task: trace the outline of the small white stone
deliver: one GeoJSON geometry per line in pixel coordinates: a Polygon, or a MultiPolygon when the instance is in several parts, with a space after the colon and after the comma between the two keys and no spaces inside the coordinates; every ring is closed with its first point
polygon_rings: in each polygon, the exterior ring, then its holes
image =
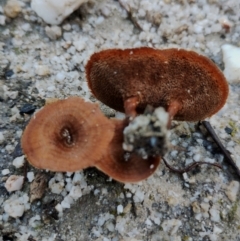
{"type": "Polygon", "coordinates": [[[15,147],[14,146],[9,144],[9,145],[6,146],[5,149],[8,153],[11,153],[14,149],[15,147]]]}
{"type": "Polygon", "coordinates": [[[57,174],[56,172],[54,179],[55,177],[56,181],[61,182],[63,181],[63,173],[58,172],[57,174]]]}
{"type": "Polygon", "coordinates": [[[19,168],[23,166],[25,161],[24,160],[24,155],[19,157],[18,157],[13,160],[13,165],[17,168],[19,168]]]}
{"type": "Polygon", "coordinates": [[[111,232],[112,232],[116,229],[115,228],[112,222],[108,222],[106,225],[106,228],[111,232]]]}
{"type": "Polygon", "coordinates": [[[64,186],[64,182],[56,182],[58,183],[54,182],[52,183],[50,179],[49,184],[49,188],[50,188],[52,193],[56,194],[60,194],[63,190],[64,186]]]}
{"type": "Polygon", "coordinates": [[[223,57],[223,61],[225,66],[224,73],[225,76],[229,83],[240,83],[240,48],[229,44],[224,44],[222,47],[223,57]]]}
{"type": "Polygon", "coordinates": [[[73,185],[69,180],[69,183],[66,179],[67,183],[65,186],[65,190],[68,192],[70,192],[73,186],[73,185]]]}
{"type": "Polygon", "coordinates": [[[115,227],[116,231],[117,231],[121,234],[126,233],[124,232],[126,227],[125,227],[127,220],[128,219],[123,218],[119,216],[118,216],[116,220],[116,225],[115,227]]]}
{"type": "Polygon", "coordinates": [[[28,222],[31,227],[37,227],[38,224],[34,222],[36,221],[40,221],[41,219],[42,218],[38,215],[36,215],[34,216],[31,218],[30,218],[28,222]]]}
{"type": "Polygon", "coordinates": [[[83,179],[83,175],[79,172],[76,172],[74,175],[72,182],[74,185],[80,184],[81,180],[83,179]]]}
{"type": "Polygon", "coordinates": [[[220,222],[220,211],[215,208],[211,208],[209,212],[211,216],[211,220],[215,222],[220,222]]]}
{"type": "Polygon", "coordinates": [[[29,202],[29,198],[27,194],[20,193],[20,196],[16,195],[17,194],[12,195],[9,199],[4,202],[3,206],[6,213],[8,215],[14,218],[17,218],[22,216],[25,210],[28,210],[30,207],[29,202]]]}
{"type": "Polygon", "coordinates": [[[189,180],[189,178],[186,172],[184,174],[183,172],[183,177],[186,182],[190,181],[189,180]]]}
{"type": "Polygon", "coordinates": [[[49,74],[50,74],[50,70],[49,70],[48,66],[44,65],[37,65],[35,71],[36,69],[36,74],[40,76],[45,76],[49,74]]]}
{"type": "Polygon", "coordinates": [[[71,198],[68,194],[68,197],[67,195],[61,203],[61,206],[64,208],[70,208],[70,207],[73,202],[72,196],[71,198]]]}
{"type": "Polygon", "coordinates": [[[71,26],[70,24],[66,24],[62,26],[64,30],[69,31],[70,31],[72,27],[71,26]]]}
{"type": "Polygon", "coordinates": [[[24,211],[24,205],[17,200],[13,200],[9,202],[6,201],[4,207],[4,211],[10,216],[15,218],[20,217],[23,215],[24,211]]]}
{"type": "Polygon", "coordinates": [[[28,23],[25,23],[20,27],[26,32],[31,30],[31,25],[28,23]]]}
{"type": "Polygon", "coordinates": [[[58,203],[55,207],[56,210],[60,213],[64,212],[63,211],[63,207],[59,204],[58,203]]]}
{"type": "Polygon", "coordinates": [[[196,154],[193,156],[193,160],[197,162],[199,162],[200,161],[202,156],[200,154],[196,154]]]}
{"type": "Polygon", "coordinates": [[[62,34],[62,30],[61,27],[57,26],[46,26],[45,29],[45,31],[47,35],[51,40],[55,40],[59,38],[59,36],[60,38],[62,34]]]}
{"type": "Polygon", "coordinates": [[[2,220],[5,222],[7,222],[9,218],[9,217],[8,213],[4,213],[2,216],[2,220]]]}
{"type": "Polygon", "coordinates": [[[138,189],[135,194],[134,197],[134,202],[142,202],[144,199],[144,192],[143,192],[139,189],[138,189]]]}
{"type": "Polygon", "coordinates": [[[56,81],[61,82],[66,78],[65,74],[63,72],[59,72],[58,74],[57,72],[56,78],[55,76],[56,81]]]}
{"type": "Polygon", "coordinates": [[[70,194],[69,192],[69,196],[70,196],[75,200],[76,200],[82,196],[82,194],[81,187],[79,186],[73,186],[71,189],[70,194]]]}
{"type": "Polygon", "coordinates": [[[18,16],[18,15],[21,11],[21,7],[19,1],[14,0],[10,0],[8,1],[7,2],[7,3],[4,8],[4,12],[7,17],[14,18],[18,16]]]}
{"type": "Polygon", "coordinates": [[[12,39],[12,43],[14,47],[21,47],[23,44],[23,42],[21,38],[17,37],[12,39]]]}
{"type": "Polygon", "coordinates": [[[215,225],[214,224],[213,233],[218,234],[222,233],[223,231],[223,230],[215,225]]]}
{"type": "Polygon", "coordinates": [[[5,25],[6,17],[4,15],[0,15],[0,25],[4,26],[5,25]]]}
{"type": "Polygon", "coordinates": [[[123,206],[122,205],[118,205],[117,208],[117,212],[118,214],[123,213],[123,206]]]}
{"type": "Polygon", "coordinates": [[[32,182],[34,179],[34,172],[28,172],[27,175],[28,182],[32,182]]]}
{"type": "Polygon", "coordinates": [[[55,86],[52,85],[52,86],[47,87],[47,90],[50,92],[56,91],[54,90],[56,89],[55,86]]]}
{"type": "Polygon", "coordinates": [[[148,217],[145,222],[146,225],[151,226],[152,226],[152,222],[148,217]]]}
{"type": "MultiPolygon", "coordinates": [[[[12,99],[16,99],[18,95],[18,91],[9,91],[6,93],[8,97],[12,99]]],[[[17,112],[16,114],[18,114],[17,112]]],[[[12,109],[13,109],[13,108],[12,107],[12,109]]],[[[15,108],[14,107],[14,109],[15,109],[15,108]]],[[[16,107],[16,109],[17,109],[17,108],[16,107]]]]}
{"type": "Polygon", "coordinates": [[[26,64],[25,62],[23,66],[20,66],[20,70],[27,73],[31,68],[32,70],[32,63],[28,62],[26,62],[26,64]]]}
{"type": "Polygon", "coordinates": [[[85,49],[86,48],[87,40],[86,38],[82,38],[82,39],[75,41],[73,44],[77,51],[79,51],[79,52],[85,49]]]}
{"type": "Polygon", "coordinates": [[[99,189],[95,189],[94,191],[94,195],[97,196],[100,192],[100,190],[99,189]]]}
{"type": "Polygon", "coordinates": [[[10,173],[9,169],[3,169],[2,172],[3,177],[4,175],[8,175],[10,173]]]}
{"type": "Polygon", "coordinates": [[[20,130],[16,132],[18,138],[20,138],[22,135],[23,131],[21,130],[20,130]]]}
{"type": "Polygon", "coordinates": [[[104,195],[108,194],[108,190],[106,188],[102,188],[101,193],[104,195]]]}
{"type": "Polygon", "coordinates": [[[5,184],[5,188],[6,188],[8,192],[16,191],[21,189],[23,185],[24,179],[24,177],[23,176],[11,175],[7,180],[5,184]]]}
{"type": "Polygon", "coordinates": [[[102,24],[105,18],[103,16],[99,16],[96,20],[95,24],[96,23],[98,25],[102,24]]]}
{"type": "Polygon", "coordinates": [[[8,29],[5,30],[1,33],[5,36],[9,36],[10,34],[10,30],[8,29]]]}
{"type": "Polygon", "coordinates": [[[73,46],[71,46],[67,51],[68,53],[74,56],[76,53],[76,48],[73,46]]]}
{"type": "Polygon", "coordinates": [[[127,198],[131,198],[132,196],[132,194],[128,192],[127,195],[126,193],[127,198]]]}
{"type": "Polygon", "coordinates": [[[107,7],[103,6],[101,9],[101,12],[104,17],[109,17],[111,13],[110,9],[107,7]]]}
{"type": "Polygon", "coordinates": [[[74,172],[66,172],[66,176],[70,177],[73,173],[74,172]]]}
{"type": "Polygon", "coordinates": [[[239,186],[240,186],[239,182],[235,181],[231,181],[231,182],[227,188],[225,192],[230,201],[235,202],[237,198],[237,195],[239,191],[239,186]]]}
{"type": "Polygon", "coordinates": [[[38,0],[32,0],[31,5],[32,9],[47,23],[54,25],[60,24],[61,22],[75,10],[80,7],[83,3],[89,1],[87,0],[74,0],[76,1],[68,0],[63,0],[59,1],[53,0],[44,0],[46,1],[38,0]]]}

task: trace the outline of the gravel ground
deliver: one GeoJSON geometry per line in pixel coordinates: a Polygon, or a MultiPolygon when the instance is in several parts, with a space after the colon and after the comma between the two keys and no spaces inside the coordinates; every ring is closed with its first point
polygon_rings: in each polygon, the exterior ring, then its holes
{"type": "MultiPolygon", "coordinates": [[[[209,57],[222,69],[224,68],[222,57],[221,46],[226,43],[240,46],[240,0],[217,1],[213,0],[187,1],[161,0],[138,0],[118,1],[108,0],[90,1],[84,4],[61,24],[57,27],[46,24],[33,11],[28,0],[18,1],[15,6],[19,6],[16,16],[12,17],[3,11],[6,1],[0,0],[0,163],[0,240],[41,240],[46,241],[56,240],[141,241],[169,240],[173,241],[210,240],[240,240],[240,219],[239,178],[228,164],[219,150],[202,126],[197,123],[174,122],[171,134],[172,150],[165,156],[174,167],[182,167],[194,161],[218,162],[224,169],[203,165],[184,175],[172,174],[162,163],[154,175],[138,184],[123,184],[116,182],[93,168],[75,173],[54,173],[38,170],[29,165],[22,166],[24,160],[19,143],[21,135],[30,115],[21,115],[19,112],[41,108],[48,98],[63,98],[73,95],[81,96],[87,100],[96,101],[87,88],[84,67],[91,54],[102,49],[146,46],[158,48],[174,47],[192,49],[209,57]],[[28,178],[20,191],[8,192],[5,187],[6,180],[11,175],[23,176],[26,172],[28,178]],[[29,201],[33,197],[30,189],[34,182],[39,192],[43,191],[43,195],[39,200],[29,201]],[[73,190],[79,191],[73,194],[73,190]]],[[[240,87],[239,82],[230,83],[230,93],[226,104],[219,113],[209,119],[221,140],[240,168],[240,87]]],[[[119,114],[102,104],[102,111],[109,116],[114,116],[119,114]]]]}

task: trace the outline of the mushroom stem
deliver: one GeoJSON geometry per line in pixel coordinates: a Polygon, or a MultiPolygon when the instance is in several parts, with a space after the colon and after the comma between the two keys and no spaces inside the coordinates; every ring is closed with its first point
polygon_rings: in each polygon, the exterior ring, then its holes
{"type": "Polygon", "coordinates": [[[137,113],[136,108],[139,103],[139,97],[135,96],[133,97],[128,98],[124,101],[124,105],[125,113],[128,117],[132,118],[136,117],[137,113]]]}
{"type": "Polygon", "coordinates": [[[169,115],[169,120],[167,126],[169,130],[171,126],[171,123],[174,117],[178,112],[181,109],[182,105],[179,101],[173,100],[175,101],[172,101],[169,105],[167,109],[167,111],[169,115]]]}

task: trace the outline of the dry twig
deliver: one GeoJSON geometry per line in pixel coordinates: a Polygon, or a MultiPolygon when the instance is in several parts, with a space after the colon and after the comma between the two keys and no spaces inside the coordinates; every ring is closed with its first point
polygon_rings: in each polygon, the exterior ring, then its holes
{"type": "Polygon", "coordinates": [[[222,152],[224,156],[228,162],[234,169],[238,176],[240,177],[240,171],[236,164],[225,147],[224,147],[214,130],[211,125],[209,121],[202,121],[201,123],[206,129],[210,135],[222,152]]]}

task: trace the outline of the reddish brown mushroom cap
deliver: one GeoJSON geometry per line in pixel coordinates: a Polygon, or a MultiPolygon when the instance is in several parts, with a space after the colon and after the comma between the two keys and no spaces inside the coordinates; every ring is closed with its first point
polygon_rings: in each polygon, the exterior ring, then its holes
{"type": "Polygon", "coordinates": [[[94,165],[96,161],[101,158],[113,136],[114,124],[104,116],[97,105],[86,101],[78,97],[72,97],[64,100],[59,100],[49,104],[44,107],[34,115],[24,131],[21,141],[22,148],[24,153],[27,157],[28,161],[34,166],[41,169],[47,169],[53,171],[76,171],[94,165]]]}
{"type": "Polygon", "coordinates": [[[100,162],[97,162],[96,167],[103,172],[111,177],[116,180],[124,183],[131,182],[133,183],[138,182],[147,178],[154,173],[158,166],[160,162],[160,156],[154,157],[149,157],[148,159],[144,159],[134,152],[130,153],[125,153],[122,147],[123,139],[123,131],[127,124],[126,121],[113,120],[115,123],[115,134],[108,148],[100,162]]]}
{"type": "Polygon", "coordinates": [[[86,66],[86,75],[90,89],[95,96],[101,101],[107,105],[119,111],[124,112],[124,101],[132,97],[139,96],[139,103],[137,107],[138,113],[142,113],[147,104],[157,107],[161,106],[167,109],[173,101],[180,103],[181,108],[173,118],[177,120],[194,121],[202,120],[214,114],[225,104],[228,94],[228,85],[224,76],[217,66],[210,60],[206,57],[194,52],[181,49],[172,49],[158,50],[145,47],[140,48],[120,50],[121,49],[112,49],[99,52],[92,55],[86,66]]]}

